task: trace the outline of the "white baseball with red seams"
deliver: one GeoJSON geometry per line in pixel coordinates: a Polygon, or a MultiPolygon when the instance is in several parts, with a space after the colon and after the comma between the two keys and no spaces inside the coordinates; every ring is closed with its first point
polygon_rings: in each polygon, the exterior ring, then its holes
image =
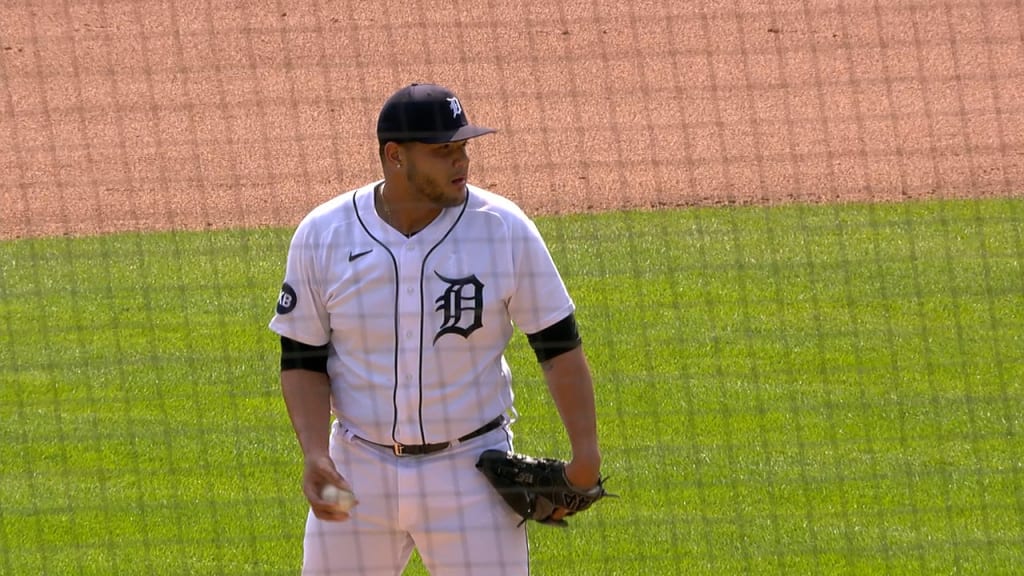
{"type": "Polygon", "coordinates": [[[332,484],[328,484],[323,487],[320,495],[323,500],[333,503],[336,509],[346,513],[350,512],[356,502],[355,494],[350,491],[339,488],[332,484]]]}

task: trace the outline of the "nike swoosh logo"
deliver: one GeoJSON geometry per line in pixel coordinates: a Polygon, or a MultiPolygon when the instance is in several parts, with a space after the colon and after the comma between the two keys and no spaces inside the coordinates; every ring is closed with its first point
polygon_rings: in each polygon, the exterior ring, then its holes
{"type": "Polygon", "coordinates": [[[348,259],[349,263],[350,262],[354,261],[372,252],[373,250],[372,248],[361,252],[350,252],[348,259]]]}

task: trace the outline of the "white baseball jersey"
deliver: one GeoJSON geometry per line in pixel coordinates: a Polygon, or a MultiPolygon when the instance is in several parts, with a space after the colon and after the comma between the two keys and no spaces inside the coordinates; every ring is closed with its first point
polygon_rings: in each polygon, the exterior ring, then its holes
{"type": "Polygon", "coordinates": [[[573,313],[574,305],[535,225],[512,201],[470,185],[466,203],[445,210],[424,229],[408,238],[384,222],[373,207],[377,182],[339,196],[313,210],[298,226],[289,249],[284,284],[270,329],[285,337],[314,346],[330,344],[328,362],[333,412],[353,433],[377,443],[423,444],[453,440],[480,427],[512,407],[511,373],[503,355],[516,325],[525,333],[536,333],[573,313]]]}

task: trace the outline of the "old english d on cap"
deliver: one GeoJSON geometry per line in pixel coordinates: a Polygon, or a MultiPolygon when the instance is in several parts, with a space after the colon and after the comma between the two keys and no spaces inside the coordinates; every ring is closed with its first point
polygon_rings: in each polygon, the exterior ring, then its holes
{"type": "Polygon", "coordinates": [[[460,102],[453,92],[446,88],[432,84],[411,84],[394,93],[384,104],[378,118],[377,131],[378,141],[382,144],[390,141],[401,142],[420,142],[433,144],[460,141],[495,132],[495,130],[470,124],[460,102]]]}

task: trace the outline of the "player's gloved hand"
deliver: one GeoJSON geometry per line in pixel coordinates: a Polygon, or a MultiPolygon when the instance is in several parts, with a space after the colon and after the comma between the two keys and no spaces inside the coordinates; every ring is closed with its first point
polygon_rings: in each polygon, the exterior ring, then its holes
{"type": "MultiPolygon", "coordinates": [[[[491,449],[481,453],[476,465],[509,506],[523,519],[521,523],[531,520],[544,524],[558,526],[568,526],[563,517],[581,512],[590,508],[593,504],[607,496],[614,496],[605,491],[601,477],[585,488],[577,487],[569,480],[566,470],[569,463],[562,460],[551,458],[538,458],[506,451],[491,449]],[[555,518],[554,513],[561,510],[561,517],[555,518]]],[[[589,468],[597,461],[576,459],[574,475],[580,483],[586,482],[592,472],[589,468]]]]}
{"type": "Polygon", "coordinates": [[[307,457],[304,462],[303,483],[303,492],[309,502],[314,515],[320,520],[329,521],[343,521],[349,519],[349,514],[338,509],[335,503],[323,500],[321,496],[324,485],[332,484],[345,490],[352,491],[352,487],[339,473],[329,455],[323,454],[307,457]]]}
{"type": "MultiPolygon", "coordinates": [[[[565,477],[572,487],[586,491],[596,486],[600,480],[600,470],[601,462],[600,455],[596,453],[586,455],[574,456],[572,460],[565,465],[565,477]]],[[[573,512],[568,509],[559,507],[552,513],[552,520],[558,521],[573,512]]]]}

